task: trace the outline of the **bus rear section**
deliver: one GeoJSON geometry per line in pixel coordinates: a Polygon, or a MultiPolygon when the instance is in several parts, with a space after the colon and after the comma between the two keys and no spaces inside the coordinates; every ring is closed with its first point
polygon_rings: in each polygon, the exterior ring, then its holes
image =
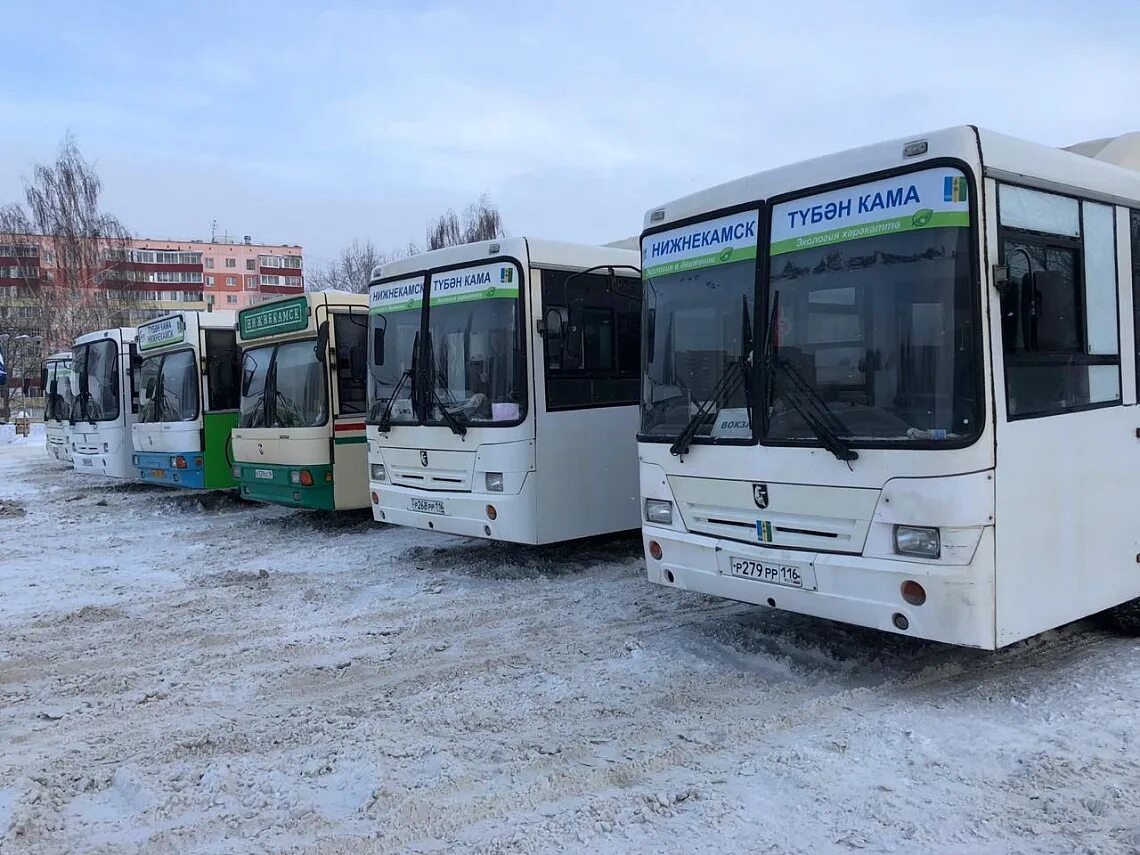
{"type": "Polygon", "coordinates": [[[76,390],[70,418],[72,456],[75,469],[81,473],[128,479],[138,477],[132,459],[131,426],[136,422],[139,406],[134,368],[137,358],[134,328],[119,328],[95,332],[79,337],[73,348],[72,369],[75,376],[76,390]]]}
{"type": "Polygon", "coordinates": [[[364,418],[367,296],[337,292],[318,292],[261,304],[238,312],[238,341],[242,351],[239,424],[232,433],[234,472],[242,497],[283,506],[327,511],[368,507],[367,464],[364,418]]]}
{"type": "Polygon", "coordinates": [[[236,425],[240,382],[240,354],[236,342],[236,315],[232,312],[186,312],[175,313],[139,326],[136,342],[142,359],[139,370],[140,404],[139,422],[132,427],[133,461],[141,481],[191,489],[235,489],[230,433],[236,425]]]}
{"type": "Polygon", "coordinates": [[[369,480],[374,516],[378,521],[455,534],[526,544],[549,543],[637,527],[636,411],[640,300],[636,253],[626,250],[513,238],[436,251],[383,266],[370,287],[369,480]]]}
{"type": "Polygon", "coordinates": [[[1140,176],[1076,155],[970,128],[954,128],[919,139],[894,141],[754,176],[651,212],[643,239],[648,327],[640,451],[645,543],[649,578],[657,583],[918,637],[992,649],[1140,597],[1135,567],[1140,542],[1129,520],[1140,463],[1135,441],[1136,368],[1119,354],[1134,349],[1132,288],[1140,288],[1140,216],[1119,197],[1140,198],[1140,176]],[[1078,454],[1056,456],[1076,436],[1090,441],[1078,454]]]}
{"type": "Polygon", "coordinates": [[[51,354],[44,362],[41,373],[41,386],[44,396],[45,447],[49,456],[62,463],[72,464],[70,420],[71,409],[74,398],[74,386],[72,370],[72,355],[69,351],[51,354]]]}

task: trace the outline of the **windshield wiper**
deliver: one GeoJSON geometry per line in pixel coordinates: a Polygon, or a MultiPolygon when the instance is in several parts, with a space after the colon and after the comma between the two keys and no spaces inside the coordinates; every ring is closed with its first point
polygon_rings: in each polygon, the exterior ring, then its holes
{"type": "Polygon", "coordinates": [[[726,403],[743,383],[745,395],[745,403],[751,424],[752,401],[748,381],[748,370],[752,345],[751,327],[746,296],[742,296],[741,353],[739,360],[731,362],[711,392],[709,398],[701,404],[671,445],[670,453],[681,458],[687,453],[697,432],[712,408],[718,406],[723,398],[726,403]]]}
{"type": "Polygon", "coordinates": [[[448,410],[439,393],[435,375],[436,362],[434,348],[434,341],[430,333],[427,340],[428,358],[425,362],[424,369],[420,377],[423,387],[430,390],[431,400],[428,401],[429,405],[434,402],[438,407],[443,419],[453,434],[463,437],[467,432],[467,428],[448,410]]]}
{"type": "Polygon", "coordinates": [[[841,436],[845,428],[811,384],[806,381],[790,363],[779,358],[775,341],[779,304],[779,292],[775,291],[765,346],[764,368],[768,387],[768,398],[765,402],[765,434],[768,427],[768,404],[773,393],[777,372],[782,373],[794,388],[796,395],[786,390],[784,397],[815,435],[825,449],[849,466],[859,456],[841,436]],[[797,400],[797,394],[803,396],[803,401],[797,400]]]}
{"type": "MultiPolygon", "coordinates": [[[[379,432],[386,433],[391,430],[391,413],[394,405],[400,392],[409,379],[413,377],[413,369],[407,369],[402,374],[391,395],[384,406],[384,410],[376,424],[378,425],[379,432]]],[[[374,405],[374,409],[381,405],[379,401],[374,405]]]]}
{"type": "Polygon", "coordinates": [[[453,434],[460,436],[465,436],[467,429],[465,425],[459,421],[455,414],[449,411],[443,401],[434,383],[431,386],[432,395],[435,402],[438,406],[440,413],[453,434]]]}

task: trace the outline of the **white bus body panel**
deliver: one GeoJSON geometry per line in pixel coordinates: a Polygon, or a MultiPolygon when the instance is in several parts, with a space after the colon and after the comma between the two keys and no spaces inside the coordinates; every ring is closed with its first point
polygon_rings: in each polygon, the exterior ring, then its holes
{"type": "Polygon", "coordinates": [[[45,421],[45,444],[48,454],[57,461],[72,464],[72,457],[70,443],[70,428],[67,423],[56,420],[45,421]]]}
{"type": "Polygon", "coordinates": [[[137,392],[133,394],[130,346],[135,340],[135,328],[120,328],[116,330],[100,331],[82,336],[75,341],[77,345],[101,340],[110,337],[115,338],[119,346],[118,370],[119,394],[119,412],[116,420],[104,422],[78,421],[70,427],[74,468],[80,473],[127,479],[137,479],[137,470],[133,464],[132,426],[137,422],[137,392]]]}
{"type": "Polygon", "coordinates": [[[235,461],[243,464],[254,465],[260,463],[290,465],[325,465],[330,463],[330,425],[305,428],[289,428],[287,433],[277,428],[235,428],[231,434],[235,461]]]}
{"type": "Polygon", "coordinates": [[[169,452],[181,454],[202,451],[201,433],[202,429],[201,414],[197,420],[191,421],[153,423],[137,423],[132,426],[132,447],[135,452],[169,452]]]}

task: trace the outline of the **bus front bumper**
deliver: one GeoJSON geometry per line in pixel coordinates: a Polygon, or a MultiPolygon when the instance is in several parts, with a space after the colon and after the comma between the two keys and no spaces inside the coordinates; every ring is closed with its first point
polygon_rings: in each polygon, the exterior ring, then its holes
{"type": "Polygon", "coordinates": [[[184,488],[205,489],[205,471],[202,451],[190,451],[188,452],[134,452],[132,460],[138,470],[139,477],[143,482],[184,488]],[[180,468],[177,463],[183,464],[180,468]]]}
{"type": "Polygon", "coordinates": [[[260,463],[254,464],[238,461],[234,467],[241,497],[249,500],[295,508],[332,511],[336,510],[334,497],[333,468],[328,464],[274,464],[260,463]],[[301,483],[304,472],[309,474],[311,484],[301,483]]]}
{"type": "Polygon", "coordinates": [[[756,547],[750,544],[649,525],[642,525],[648,580],[667,586],[913,637],[987,649],[996,648],[994,603],[993,568],[985,557],[994,555],[992,527],[985,530],[971,565],[951,566],[839,554],[805,552],[756,547]],[[754,574],[789,568],[802,580],[803,588],[732,574],[733,558],[746,562],[746,570],[754,574]],[[919,582],[927,597],[922,605],[909,604],[901,594],[906,581],[919,582]],[[656,542],[662,558],[654,559],[650,545],[656,542]]]}
{"type": "Polygon", "coordinates": [[[370,481],[369,486],[374,519],[380,522],[458,535],[525,544],[537,544],[536,498],[534,494],[534,479],[527,476],[519,493],[464,492],[428,491],[392,485],[387,482],[370,481]]]}

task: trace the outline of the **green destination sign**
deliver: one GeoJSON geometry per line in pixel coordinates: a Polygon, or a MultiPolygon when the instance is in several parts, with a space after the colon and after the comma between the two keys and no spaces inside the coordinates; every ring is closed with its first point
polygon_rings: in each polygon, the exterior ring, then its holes
{"type": "Polygon", "coordinates": [[[293,332],[305,329],[308,324],[309,317],[307,300],[304,296],[288,300],[245,309],[239,311],[239,323],[240,333],[243,338],[256,338],[293,332]]]}

